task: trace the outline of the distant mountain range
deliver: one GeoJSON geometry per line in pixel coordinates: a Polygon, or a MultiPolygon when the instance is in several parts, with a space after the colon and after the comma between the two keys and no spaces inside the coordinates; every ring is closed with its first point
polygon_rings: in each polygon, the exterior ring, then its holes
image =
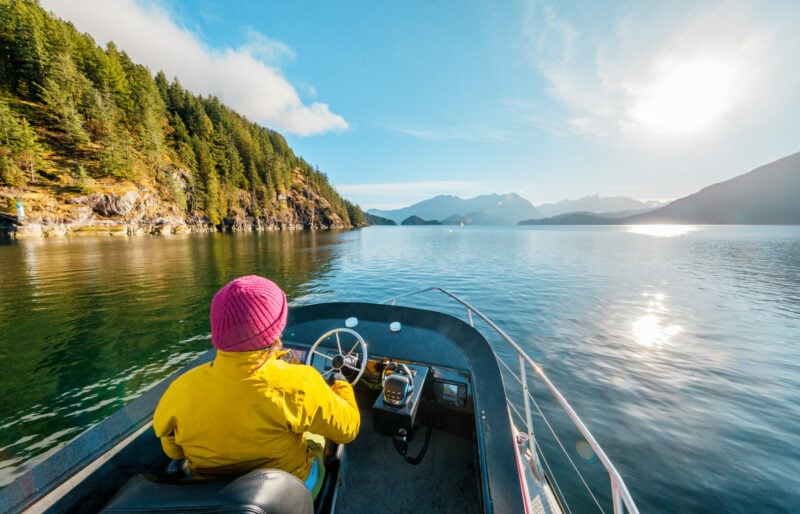
{"type": "Polygon", "coordinates": [[[665,205],[656,201],[643,202],[625,197],[601,197],[597,195],[535,206],[515,193],[482,195],[467,200],[451,195],[441,195],[401,209],[367,211],[370,224],[396,223],[410,225],[437,222],[447,225],[458,224],[475,225],[530,224],[557,225],[665,223],[688,224],[800,224],[800,151],[726,181],[706,187],[698,192],[665,205]]]}
{"type": "Polygon", "coordinates": [[[659,223],[690,224],[800,224],[800,152],[783,158],[726,181],[709,186],[696,193],[674,201],[663,207],[642,213],[621,217],[584,212],[563,214],[543,219],[528,219],[519,224],[549,225],[556,224],[636,224],[659,223]]]}
{"type": "Polygon", "coordinates": [[[570,212],[547,218],[539,219],[524,220],[519,223],[521,225],[603,225],[622,224],[621,218],[614,218],[605,216],[601,216],[597,214],[588,212],[570,212]]]}
{"type": "Polygon", "coordinates": [[[535,206],[548,217],[552,217],[567,213],[587,212],[596,213],[610,217],[620,217],[654,209],[664,205],[668,202],[652,201],[644,202],[626,197],[601,197],[597,195],[592,195],[573,200],[563,200],[557,203],[543,204],[535,206]]]}
{"type": "Polygon", "coordinates": [[[369,209],[367,213],[385,218],[401,223],[412,215],[428,221],[434,220],[449,224],[514,224],[524,219],[541,218],[546,216],[527,200],[514,193],[508,194],[491,194],[478,196],[470,199],[464,199],[451,195],[441,195],[400,209],[390,210],[369,209]]]}
{"type": "Polygon", "coordinates": [[[431,221],[437,221],[444,225],[501,225],[516,224],[523,220],[532,219],[551,219],[554,215],[558,220],[565,213],[581,212],[605,218],[619,218],[649,211],[663,204],[663,202],[644,202],[624,197],[601,197],[597,195],[584,197],[576,200],[566,200],[553,204],[543,204],[535,207],[527,200],[514,193],[504,195],[492,194],[466,199],[450,195],[441,195],[400,209],[390,210],[371,209],[366,212],[367,222],[372,225],[399,224],[413,225],[431,221]]]}

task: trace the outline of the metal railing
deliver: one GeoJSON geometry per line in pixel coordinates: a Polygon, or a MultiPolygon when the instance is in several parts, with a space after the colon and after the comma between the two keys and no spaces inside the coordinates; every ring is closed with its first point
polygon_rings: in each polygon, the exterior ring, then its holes
{"type": "MultiPolygon", "coordinates": [[[[518,344],[493,322],[470,304],[446,290],[438,287],[431,287],[395,297],[382,302],[393,305],[399,300],[432,291],[437,291],[446,295],[466,308],[466,318],[470,326],[474,326],[473,315],[477,316],[501,337],[517,353],[519,368],[519,376],[498,357],[498,362],[504,366],[520,384],[524,401],[524,420],[509,397],[509,406],[525,424],[531,460],[538,478],[542,479],[542,471],[537,457],[536,441],[533,435],[531,406],[532,402],[558,441],[557,436],[528,389],[527,378],[529,369],[544,384],[553,397],[585,439],[608,473],[611,486],[611,495],[615,514],[629,513],[638,514],[638,509],[620,474],[595,438],[562,394],[549,379],[539,365],[534,362],[518,344]]],[[[597,505],[601,506],[570,458],[570,462],[597,505]]],[[[568,453],[559,440],[558,443],[569,459],[568,453]]],[[[538,454],[543,456],[540,450],[538,454]]]]}

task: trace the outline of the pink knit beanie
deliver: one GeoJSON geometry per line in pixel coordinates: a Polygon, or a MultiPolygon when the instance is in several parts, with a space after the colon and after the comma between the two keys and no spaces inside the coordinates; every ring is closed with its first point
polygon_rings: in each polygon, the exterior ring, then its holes
{"type": "Polygon", "coordinates": [[[256,275],[250,275],[235,279],[218,291],[212,300],[210,316],[211,322],[212,343],[217,349],[232,352],[243,352],[263,349],[273,344],[280,336],[286,324],[287,316],[287,303],[285,293],[272,281],[256,275]]]}

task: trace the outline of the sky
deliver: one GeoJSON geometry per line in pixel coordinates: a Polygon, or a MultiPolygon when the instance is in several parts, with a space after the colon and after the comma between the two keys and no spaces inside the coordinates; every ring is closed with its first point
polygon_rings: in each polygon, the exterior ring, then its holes
{"type": "Polygon", "coordinates": [[[443,193],[469,198],[482,194],[515,192],[537,205],[590,195],[625,196],[641,200],[680,198],[800,150],[800,3],[795,0],[676,1],[403,0],[271,1],[263,0],[40,0],[41,5],[104,45],[110,40],[154,73],[161,70],[196,94],[213,95],[248,119],[283,134],[296,153],[321,170],[344,197],[366,209],[398,209],[443,193]]]}

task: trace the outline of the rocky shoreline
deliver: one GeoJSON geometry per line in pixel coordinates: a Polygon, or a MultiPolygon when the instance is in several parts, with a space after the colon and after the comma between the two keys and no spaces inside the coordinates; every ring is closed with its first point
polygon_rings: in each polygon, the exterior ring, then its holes
{"type": "Polygon", "coordinates": [[[232,212],[218,224],[213,224],[205,215],[181,213],[174,205],[160,203],[158,198],[141,188],[120,194],[111,193],[86,195],[73,198],[55,208],[42,207],[26,214],[21,220],[15,215],[0,213],[0,240],[12,240],[92,236],[115,236],[168,235],[172,234],[249,231],[269,231],[344,228],[349,228],[340,218],[329,216],[324,209],[310,213],[305,212],[288,197],[277,210],[278,214],[273,216],[253,217],[244,212],[232,212]]]}
{"type": "MultiPolygon", "coordinates": [[[[129,223],[123,220],[96,220],[86,223],[61,223],[56,220],[47,220],[25,221],[21,223],[0,220],[0,239],[31,239],[94,236],[118,236],[163,235],[191,233],[208,233],[222,231],[266,231],[301,230],[312,228],[302,224],[267,222],[258,218],[246,225],[235,225],[224,219],[223,225],[215,225],[208,223],[195,223],[173,218],[160,218],[155,220],[129,223]]],[[[336,227],[314,227],[315,229],[330,228],[347,228],[343,226],[336,227]]]]}

